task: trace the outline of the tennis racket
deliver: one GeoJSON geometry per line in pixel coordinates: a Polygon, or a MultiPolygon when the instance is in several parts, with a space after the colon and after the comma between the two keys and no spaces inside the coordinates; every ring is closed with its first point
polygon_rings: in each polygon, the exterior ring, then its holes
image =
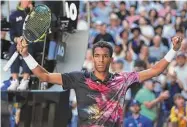
{"type": "MultiPolygon", "coordinates": [[[[49,29],[51,22],[51,10],[45,5],[37,5],[26,17],[23,26],[23,36],[25,40],[27,40],[28,43],[35,43],[44,40],[46,33],[49,29]]],[[[19,53],[16,51],[12,56],[4,67],[3,70],[6,71],[9,69],[14,62],[17,57],[18,57],[19,53]]]]}

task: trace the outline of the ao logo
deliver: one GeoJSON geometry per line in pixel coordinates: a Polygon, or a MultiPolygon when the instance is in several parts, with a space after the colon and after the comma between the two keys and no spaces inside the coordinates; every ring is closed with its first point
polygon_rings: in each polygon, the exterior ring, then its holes
{"type": "Polygon", "coordinates": [[[65,9],[67,16],[67,18],[69,18],[74,21],[77,17],[77,9],[75,4],[73,3],[71,3],[69,7],[68,2],[65,2],[65,9]]]}

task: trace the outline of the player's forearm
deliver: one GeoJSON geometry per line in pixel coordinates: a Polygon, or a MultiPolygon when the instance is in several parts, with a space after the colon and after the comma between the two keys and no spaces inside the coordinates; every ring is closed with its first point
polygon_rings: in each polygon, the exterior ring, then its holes
{"type": "Polygon", "coordinates": [[[40,81],[44,82],[48,82],[48,78],[49,72],[45,69],[39,65],[37,65],[37,67],[31,70],[35,76],[37,76],[40,80],[40,81]]]}
{"type": "Polygon", "coordinates": [[[171,61],[172,61],[176,54],[176,50],[175,52],[172,48],[166,55],[166,56],[157,63],[152,67],[151,68],[144,71],[139,72],[139,76],[140,82],[141,82],[156,76],[163,72],[167,67],[171,61]]]}
{"type": "Polygon", "coordinates": [[[151,68],[151,72],[152,70],[151,76],[154,77],[158,75],[164,71],[167,67],[169,64],[169,62],[164,58],[162,59],[152,67],[151,68]]]}
{"type": "Polygon", "coordinates": [[[48,76],[49,72],[39,65],[31,55],[27,53],[28,54],[23,55],[23,58],[31,71],[32,71],[34,75],[38,77],[41,81],[46,82],[48,81],[48,76]]]}

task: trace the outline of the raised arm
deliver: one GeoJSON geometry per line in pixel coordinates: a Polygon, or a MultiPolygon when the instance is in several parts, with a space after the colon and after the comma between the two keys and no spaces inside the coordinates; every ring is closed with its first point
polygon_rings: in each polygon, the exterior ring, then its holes
{"type": "Polygon", "coordinates": [[[156,64],[152,67],[151,68],[144,71],[139,72],[138,75],[139,73],[139,78],[141,82],[145,80],[149,79],[158,75],[164,71],[175,56],[178,50],[180,49],[181,43],[183,39],[181,37],[177,36],[173,37],[172,40],[173,48],[171,49],[170,50],[163,59],[162,59],[156,64]]]}
{"type": "Polygon", "coordinates": [[[50,73],[38,64],[35,60],[28,52],[28,47],[26,45],[26,41],[24,39],[22,40],[19,38],[18,40],[17,49],[23,57],[23,58],[31,71],[32,71],[34,75],[38,77],[40,81],[44,82],[48,82],[49,83],[62,85],[62,77],[60,73],[50,73]]]}

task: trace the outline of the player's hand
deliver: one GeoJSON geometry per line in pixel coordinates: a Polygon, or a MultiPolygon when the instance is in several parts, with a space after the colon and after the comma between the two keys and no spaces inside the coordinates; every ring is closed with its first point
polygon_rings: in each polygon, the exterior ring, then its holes
{"type": "Polygon", "coordinates": [[[172,38],[173,50],[178,51],[180,49],[182,41],[183,41],[183,38],[179,36],[175,36],[173,37],[172,38]]]}
{"type": "Polygon", "coordinates": [[[169,92],[167,91],[163,92],[162,92],[159,97],[161,100],[164,100],[169,98],[169,92]]]}
{"type": "Polygon", "coordinates": [[[26,57],[28,54],[28,45],[26,41],[23,37],[19,37],[17,40],[17,51],[24,57],[26,57]]]}

